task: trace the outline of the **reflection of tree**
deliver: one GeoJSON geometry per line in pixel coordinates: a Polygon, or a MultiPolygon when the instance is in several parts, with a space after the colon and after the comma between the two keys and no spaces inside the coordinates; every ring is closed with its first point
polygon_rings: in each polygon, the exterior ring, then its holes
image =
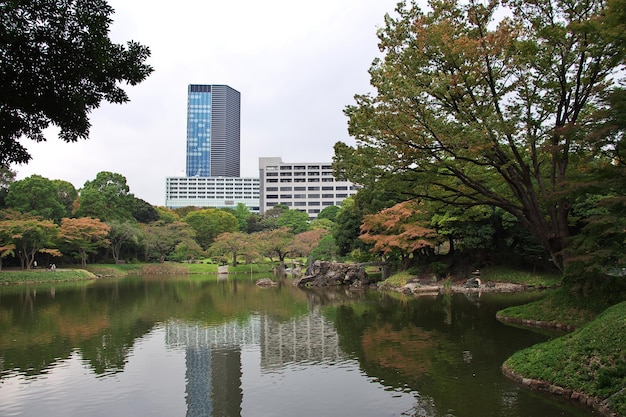
{"type": "MultiPolygon", "coordinates": [[[[426,414],[416,411],[416,415],[435,415],[439,412],[450,412],[477,408],[478,404],[485,415],[503,415],[506,401],[499,399],[508,396],[507,382],[500,372],[500,364],[517,349],[545,340],[545,336],[503,325],[495,320],[495,312],[505,305],[487,295],[483,296],[481,304],[477,306],[461,296],[431,298],[427,297],[405,300],[399,300],[383,295],[368,295],[368,301],[342,304],[325,315],[334,319],[342,351],[358,358],[361,367],[365,373],[387,387],[418,392],[420,398],[431,398],[433,409],[426,414]]],[[[418,404],[416,410],[421,409],[422,405],[418,404]]]]}
{"type": "Polygon", "coordinates": [[[135,341],[151,331],[155,324],[173,318],[216,325],[234,320],[247,320],[251,312],[263,311],[276,317],[288,317],[308,311],[306,295],[290,284],[271,289],[261,289],[252,282],[239,282],[233,280],[218,282],[213,278],[201,280],[130,277],[116,282],[98,281],[88,285],[84,283],[57,285],[53,287],[42,285],[33,288],[25,286],[3,289],[0,307],[0,358],[3,368],[29,375],[40,374],[63,358],[68,358],[77,349],[97,374],[122,371],[135,341]]]}
{"type": "Polygon", "coordinates": [[[365,361],[375,363],[381,367],[395,369],[404,376],[414,376],[428,374],[435,351],[437,337],[431,332],[412,326],[401,329],[394,329],[391,323],[386,323],[366,329],[362,338],[365,361]]]}

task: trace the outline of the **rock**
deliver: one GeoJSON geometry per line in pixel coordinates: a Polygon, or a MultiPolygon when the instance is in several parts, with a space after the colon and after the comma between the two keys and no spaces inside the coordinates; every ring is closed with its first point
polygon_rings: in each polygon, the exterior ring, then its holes
{"type": "Polygon", "coordinates": [[[278,285],[277,283],[268,278],[263,278],[258,280],[257,279],[256,285],[259,286],[263,287],[274,286],[278,285]]]}
{"type": "Polygon", "coordinates": [[[466,282],[464,286],[467,288],[478,288],[481,286],[481,282],[480,278],[476,277],[469,278],[466,282]]]}
{"type": "Polygon", "coordinates": [[[364,268],[355,264],[345,264],[333,262],[319,261],[314,261],[312,268],[312,275],[306,276],[294,283],[299,286],[365,286],[371,284],[371,280],[365,272],[364,268]]]}

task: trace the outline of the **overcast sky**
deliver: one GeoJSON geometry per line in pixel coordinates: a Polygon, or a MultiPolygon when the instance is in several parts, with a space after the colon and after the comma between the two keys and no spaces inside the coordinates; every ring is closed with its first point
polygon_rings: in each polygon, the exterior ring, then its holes
{"type": "Polygon", "coordinates": [[[14,166],[20,180],[33,174],[69,181],[78,189],[100,171],[111,171],[125,176],[132,193],[154,205],[165,205],[165,177],[183,174],[185,167],[187,84],[226,84],[241,92],[241,177],[258,177],[258,157],[281,156],[285,162],[304,162],[331,161],[336,141],[353,142],[347,135],[347,119],[342,112],[345,106],[353,103],[354,94],[370,91],[368,68],[378,54],[376,30],[383,25],[385,12],[393,14],[397,0],[319,0],[312,2],[285,0],[176,0],[109,0],[115,11],[110,37],[119,44],[133,39],[151,48],[150,63],[156,71],[139,86],[125,88],[132,101],[122,105],[103,104],[91,114],[90,139],[69,145],[58,139],[54,130],[47,131],[47,142],[38,144],[24,140],[34,159],[29,164],[14,166]]]}

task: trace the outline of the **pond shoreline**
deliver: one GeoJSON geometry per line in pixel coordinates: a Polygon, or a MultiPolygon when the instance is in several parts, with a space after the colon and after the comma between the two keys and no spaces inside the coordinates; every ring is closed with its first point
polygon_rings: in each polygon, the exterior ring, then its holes
{"type": "Polygon", "coordinates": [[[512,380],[533,390],[544,392],[561,397],[566,400],[577,402],[591,409],[603,417],[619,417],[619,414],[612,410],[608,405],[609,399],[603,400],[580,391],[562,387],[558,385],[551,384],[546,381],[525,377],[516,373],[504,364],[501,369],[504,376],[512,380]]]}

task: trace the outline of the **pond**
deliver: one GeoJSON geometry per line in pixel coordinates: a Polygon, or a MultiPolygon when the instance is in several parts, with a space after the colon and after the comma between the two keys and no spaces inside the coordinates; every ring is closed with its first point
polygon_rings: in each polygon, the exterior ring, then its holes
{"type": "Polygon", "coordinates": [[[215,276],[139,277],[53,285],[0,287],[0,416],[197,416],[218,417],[357,416],[361,417],[402,416],[515,417],[592,416],[592,412],[558,398],[529,390],[501,376],[500,364],[516,350],[556,337],[555,333],[511,327],[495,320],[496,310],[532,299],[536,294],[496,294],[414,297],[371,291],[352,292],[344,289],[308,290],[296,288],[287,280],[272,288],[258,288],[255,276],[218,280],[215,276]]]}

